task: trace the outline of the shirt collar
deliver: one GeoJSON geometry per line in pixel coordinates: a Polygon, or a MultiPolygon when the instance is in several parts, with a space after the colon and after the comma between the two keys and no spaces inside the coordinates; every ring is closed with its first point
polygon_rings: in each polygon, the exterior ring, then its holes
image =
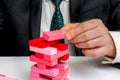
{"type": "MultiPolygon", "coordinates": [[[[68,2],[70,1],[68,0],[62,0],[68,2]]],[[[47,2],[51,0],[46,0],[47,2]]]]}

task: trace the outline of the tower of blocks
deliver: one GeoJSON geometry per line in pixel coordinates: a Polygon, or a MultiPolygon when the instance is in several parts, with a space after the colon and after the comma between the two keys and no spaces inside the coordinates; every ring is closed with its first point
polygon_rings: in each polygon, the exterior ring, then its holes
{"type": "Polygon", "coordinates": [[[44,32],[42,36],[43,37],[32,39],[33,40],[29,40],[29,47],[30,51],[34,52],[34,54],[30,55],[30,61],[34,62],[36,63],[32,66],[31,67],[31,71],[30,80],[69,80],[68,75],[69,71],[69,67],[66,61],[69,59],[68,46],[68,44],[62,43],[60,40],[65,38],[66,31],[62,30],[54,30],[56,31],[44,32]]]}
{"type": "Polygon", "coordinates": [[[5,76],[7,75],[0,74],[0,80],[18,80],[13,78],[12,78],[5,76]]]}

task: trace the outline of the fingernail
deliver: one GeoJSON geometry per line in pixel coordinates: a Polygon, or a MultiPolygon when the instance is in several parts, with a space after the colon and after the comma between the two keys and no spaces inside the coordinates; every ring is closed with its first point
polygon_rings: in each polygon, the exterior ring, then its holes
{"type": "Polygon", "coordinates": [[[66,37],[69,41],[71,39],[71,35],[70,34],[66,34],[66,37]]]}

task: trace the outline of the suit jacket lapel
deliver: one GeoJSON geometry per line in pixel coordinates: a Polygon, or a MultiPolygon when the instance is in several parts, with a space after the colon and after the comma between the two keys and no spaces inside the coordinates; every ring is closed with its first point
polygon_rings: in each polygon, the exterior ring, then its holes
{"type": "Polygon", "coordinates": [[[40,29],[41,16],[42,4],[42,0],[31,0],[30,7],[31,7],[30,16],[30,20],[31,32],[31,36],[32,38],[36,38],[39,37],[40,29]]]}

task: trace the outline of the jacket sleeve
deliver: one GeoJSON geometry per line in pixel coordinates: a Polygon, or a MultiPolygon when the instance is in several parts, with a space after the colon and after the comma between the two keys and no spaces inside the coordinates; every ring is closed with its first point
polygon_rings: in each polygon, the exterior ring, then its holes
{"type": "Polygon", "coordinates": [[[108,23],[109,28],[110,26],[109,30],[112,31],[120,31],[120,0],[110,0],[110,3],[111,5],[109,18],[108,21],[109,19],[108,23]]]}
{"type": "Polygon", "coordinates": [[[4,30],[4,17],[2,8],[2,4],[0,0],[0,34],[1,36],[4,30]]]}
{"type": "MultiPolygon", "coordinates": [[[[120,0],[110,0],[111,4],[111,6],[109,18],[109,24],[110,30],[109,28],[110,32],[110,33],[114,41],[115,47],[116,45],[116,54],[115,58],[105,57],[107,56],[103,57],[107,60],[106,61],[102,61],[103,64],[110,64],[108,63],[113,64],[114,64],[113,67],[114,65],[117,66],[118,66],[118,64],[116,65],[115,64],[120,62],[120,0]]],[[[119,64],[119,68],[120,66],[120,64],[119,64]]]]}

